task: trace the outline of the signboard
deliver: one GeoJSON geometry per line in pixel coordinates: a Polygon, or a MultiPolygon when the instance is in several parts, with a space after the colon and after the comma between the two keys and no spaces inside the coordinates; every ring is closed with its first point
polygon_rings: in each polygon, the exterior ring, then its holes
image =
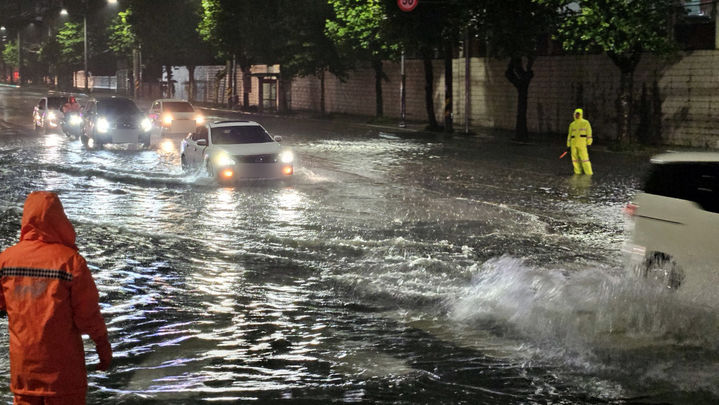
{"type": "Polygon", "coordinates": [[[418,0],[397,0],[397,3],[400,9],[401,10],[405,12],[409,12],[413,10],[417,5],[418,4],[418,0]]]}

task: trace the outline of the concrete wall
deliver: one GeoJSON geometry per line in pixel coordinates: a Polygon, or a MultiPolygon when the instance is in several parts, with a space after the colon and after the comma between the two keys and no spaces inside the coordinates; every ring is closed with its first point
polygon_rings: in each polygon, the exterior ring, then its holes
{"type": "MultiPolygon", "coordinates": [[[[614,139],[616,132],[616,100],[619,83],[619,70],[606,55],[540,57],[534,64],[535,75],[530,87],[528,106],[528,124],[530,132],[545,133],[564,133],[569,125],[573,109],[581,105],[585,110],[585,116],[592,122],[597,142],[614,139]]],[[[719,148],[719,132],[715,123],[719,110],[719,51],[709,50],[681,54],[675,61],[660,61],[650,55],[644,55],[635,75],[635,127],[638,122],[639,103],[643,83],[647,88],[650,98],[654,80],[658,84],[662,113],[662,143],[670,144],[719,148]]],[[[470,125],[514,130],[517,98],[516,91],[504,76],[507,62],[482,58],[470,58],[471,100],[470,125]]],[[[345,83],[327,73],[325,86],[326,112],[333,112],[373,116],[375,111],[374,72],[368,67],[352,72],[345,83]]],[[[406,64],[407,103],[407,120],[427,121],[424,98],[424,69],[420,60],[408,60],[406,64]]],[[[292,84],[292,110],[320,111],[320,83],[316,77],[296,78],[292,84]]],[[[398,63],[384,63],[384,69],[390,81],[383,82],[384,116],[399,118],[400,104],[399,92],[400,72],[398,63]]],[[[453,67],[454,119],[456,129],[463,127],[465,112],[465,59],[455,59],[453,67]]],[[[442,120],[444,92],[444,70],[442,61],[434,61],[434,92],[435,114],[438,120],[442,120]]]]}

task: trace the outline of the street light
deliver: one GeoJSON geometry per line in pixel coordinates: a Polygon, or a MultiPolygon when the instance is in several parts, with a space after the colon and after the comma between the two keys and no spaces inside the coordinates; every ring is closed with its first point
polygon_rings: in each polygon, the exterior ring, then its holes
{"type": "MultiPolygon", "coordinates": [[[[84,88],[86,94],[88,90],[88,53],[87,30],[87,0],[83,0],[84,9],[83,16],[83,53],[84,65],[83,69],[84,73],[84,88]]],[[[107,3],[111,5],[115,5],[119,2],[116,0],[107,0],[107,3]]],[[[63,8],[60,13],[60,14],[64,16],[68,15],[67,10],[63,8]]]]}

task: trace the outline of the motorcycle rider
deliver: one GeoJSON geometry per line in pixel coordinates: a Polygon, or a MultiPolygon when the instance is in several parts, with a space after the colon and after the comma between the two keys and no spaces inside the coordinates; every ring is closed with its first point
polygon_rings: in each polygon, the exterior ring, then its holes
{"type": "Polygon", "coordinates": [[[74,96],[70,96],[67,102],[63,105],[62,110],[63,114],[66,114],[74,112],[78,113],[82,110],[80,104],[76,102],[76,100],[74,96]]]}

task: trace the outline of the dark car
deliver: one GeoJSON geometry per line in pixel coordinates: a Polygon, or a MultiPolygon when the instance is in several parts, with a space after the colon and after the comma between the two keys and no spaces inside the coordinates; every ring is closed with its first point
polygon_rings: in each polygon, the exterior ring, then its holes
{"type": "Polygon", "coordinates": [[[140,144],[146,147],[150,147],[150,137],[152,126],[151,121],[140,111],[135,102],[128,98],[114,96],[110,97],[97,98],[89,100],[84,108],[84,126],[81,141],[90,148],[100,148],[105,144],[140,144]]]}
{"type": "Polygon", "coordinates": [[[68,100],[68,96],[50,95],[40,99],[33,109],[33,115],[34,127],[36,131],[48,132],[57,129],[62,121],[63,115],[61,111],[63,106],[68,100]]]}

